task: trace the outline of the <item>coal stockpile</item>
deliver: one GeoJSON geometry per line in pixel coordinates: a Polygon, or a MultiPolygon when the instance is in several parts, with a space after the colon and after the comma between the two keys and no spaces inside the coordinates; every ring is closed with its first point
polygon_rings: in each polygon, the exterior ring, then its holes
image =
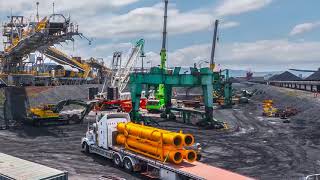
{"type": "Polygon", "coordinates": [[[275,75],[270,78],[269,77],[269,81],[297,81],[302,80],[302,79],[291,73],[287,71],[284,72],[280,74],[276,75],[275,75]]]}
{"type": "Polygon", "coordinates": [[[8,125],[8,124],[4,117],[4,104],[6,99],[5,96],[5,90],[4,88],[0,88],[0,129],[6,129],[8,125]]]}
{"type": "MultiPolygon", "coordinates": [[[[211,165],[229,170],[257,179],[299,179],[303,179],[306,175],[319,173],[320,166],[319,162],[320,142],[320,127],[319,100],[315,98],[311,92],[307,92],[252,83],[234,84],[234,88],[240,90],[257,91],[250,99],[249,103],[245,105],[237,105],[229,109],[214,109],[214,118],[228,123],[229,130],[208,130],[187,124],[182,124],[180,119],[176,121],[169,121],[158,118],[153,114],[149,114],[159,123],[159,127],[173,131],[183,130],[183,132],[193,134],[202,147],[202,162],[211,165]],[[273,99],[276,107],[290,106],[299,109],[297,116],[290,117],[290,123],[284,123],[280,118],[267,118],[262,116],[262,102],[266,99],[273,99]]],[[[25,127],[21,129],[0,131],[1,152],[32,161],[58,169],[68,171],[70,179],[98,179],[104,176],[117,176],[113,178],[138,179],[146,179],[136,174],[130,173],[114,167],[110,161],[95,155],[87,155],[80,152],[80,138],[84,136],[89,124],[95,122],[94,114],[87,116],[83,124],[70,125],[55,127],[25,127]]],[[[48,98],[50,92],[59,92],[51,89],[39,93],[43,100],[48,98]]],[[[88,92],[84,89],[84,93],[80,93],[80,89],[75,88],[74,96],[86,97],[88,92]]],[[[69,92],[63,92],[59,97],[65,97],[69,92]]],[[[182,90],[178,92],[186,93],[182,90]]]]}
{"type": "Polygon", "coordinates": [[[315,81],[320,81],[320,71],[318,71],[314,73],[310,75],[310,76],[306,78],[306,80],[315,81]]]}
{"type": "Polygon", "coordinates": [[[88,100],[89,98],[88,96],[90,87],[91,88],[98,88],[98,91],[100,91],[102,87],[102,85],[87,84],[85,85],[69,85],[65,86],[47,87],[26,87],[26,90],[29,101],[31,107],[37,106],[40,104],[55,104],[62,100],[71,99],[88,100]]]}

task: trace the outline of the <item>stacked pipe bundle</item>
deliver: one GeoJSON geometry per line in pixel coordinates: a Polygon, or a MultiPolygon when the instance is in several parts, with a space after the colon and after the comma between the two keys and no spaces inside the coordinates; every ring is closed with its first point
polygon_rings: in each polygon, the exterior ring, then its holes
{"type": "Polygon", "coordinates": [[[180,164],[185,158],[188,162],[192,162],[196,160],[197,156],[196,152],[193,150],[188,150],[184,149],[185,146],[189,146],[193,145],[194,141],[194,137],[190,134],[186,134],[174,132],[142,125],[130,122],[126,123],[119,123],[117,126],[118,133],[116,140],[118,145],[124,145],[126,149],[128,149],[158,160],[163,161],[169,161],[176,164],[180,164]]]}

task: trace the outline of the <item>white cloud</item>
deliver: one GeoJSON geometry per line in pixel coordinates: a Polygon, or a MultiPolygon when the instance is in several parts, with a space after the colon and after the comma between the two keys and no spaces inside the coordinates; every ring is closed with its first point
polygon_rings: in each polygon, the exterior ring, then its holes
{"type": "MultiPolygon", "coordinates": [[[[125,14],[119,15],[115,15],[107,17],[102,17],[94,19],[87,19],[87,21],[79,22],[82,27],[86,24],[91,23],[92,25],[84,29],[86,33],[94,37],[99,38],[124,38],[142,36],[149,36],[147,37],[159,36],[161,35],[163,19],[163,8],[161,4],[157,4],[151,7],[147,7],[137,8],[132,10],[125,14]],[[101,24],[101,19],[109,19],[102,23],[101,24]]],[[[172,34],[179,34],[197,31],[209,28],[212,21],[213,20],[212,15],[202,12],[182,12],[174,7],[170,7],[168,11],[168,31],[172,34]]]]}
{"type": "Polygon", "coordinates": [[[239,22],[229,21],[231,22],[226,21],[228,22],[222,22],[220,27],[223,29],[235,27],[239,26],[241,24],[239,22]]]}
{"type": "Polygon", "coordinates": [[[307,23],[299,24],[294,27],[290,33],[291,37],[292,36],[304,33],[311,31],[316,28],[320,27],[320,23],[319,21],[317,22],[311,22],[307,23]]]}
{"type": "MultiPolygon", "coordinates": [[[[147,37],[158,37],[161,35],[163,19],[163,3],[159,3],[149,7],[143,7],[134,9],[124,14],[116,14],[104,16],[98,16],[93,19],[85,19],[79,22],[83,30],[89,35],[97,38],[116,39],[136,37],[142,36],[147,37]],[[102,24],[101,19],[109,19],[102,24]],[[85,24],[93,24],[89,27],[86,27],[85,24]]],[[[270,4],[273,0],[239,0],[235,1],[231,0],[224,0],[219,6],[212,11],[212,8],[208,7],[187,11],[180,11],[175,4],[169,6],[168,15],[169,16],[168,23],[168,30],[171,35],[195,32],[210,29],[214,20],[218,17],[222,20],[221,28],[232,28],[240,25],[240,22],[231,21],[227,21],[227,16],[239,14],[260,9],[270,4]]]]}
{"type": "Polygon", "coordinates": [[[268,5],[273,1],[271,0],[224,0],[215,10],[218,16],[222,16],[237,15],[243,13],[260,9],[268,5]]]}
{"type": "MultiPolygon", "coordinates": [[[[249,68],[262,71],[268,69],[280,70],[297,67],[302,68],[313,68],[319,66],[318,60],[320,59],[320,42],[294,42],[283,39],[278,40],[263,40],[252,42],[242,42],[226,44],[221,44],[217,46],[216,57],[216,63],[221,64],[226,68],[239,69],[247,69],[249,68]]],[[[168,66],[179,66],[183,65],[187,66],[191,66],[200,59],[210,59],[211,49],[211,44],[207,44],[195,45],[169,52],[168,57],[168,66]]],[[[154,60],[155,63],[159,61],[159,55],[156,53],[149,53],[154,60]]]]}
{"type": "MultiPolygon", "coordinates": [[[[142,7],[131,10],[129,12],[122,14],[115,13],[117,7],[121,7],[138,1],[140,0],[91,0],[89,1],[85,0],[73,1],[55,0],[55,12],[62,13],[67,16],[69,13],[71,16],[71,20],[79,24],[79,30],[89,37],[92,37],[96,39],[111,39],[114,41],[135,37],[160,37],[161,35],[163,19],[163,3],[158,3],[149,7],[142,7]]],[[[208,7],[186,11],[180,11],[175,4],[170,4],[168,12],[168,32],[172,35],[190,33],[204,30],[208,30],[212,27],[212,23],[217,16],[212,12],[212,8],[208,7]]],[[[0,11],[8,14],[11,8],[12,8],[14,14],[23,14],[28,19],[34,20],[36,12],[36,0],[20,0],[12,1],[0,0],[0,11]]],[[[50,14],[52,9],[52,0],[42,0],[39,7],[40,16],[44,16],[50,14]]],[[[221,28],[230,28],[238,26],[239,22],[229,21],[222,19],[221,28]]]]}
{"type": "Polygon", "coordinates": [[[84,10],[81,12],[90,11],[88,10],[95,12],[96,9],[101,8],[108,8],[106,7],[112,8],[124,6],[125,6],[136,2],[140,0],[92,0],[79,0],[75,1],[69,0],[68,1],[64,0],[40,0],[42,1],[36,0],[16,0],[12,1],[4,0],[0,0],[0,12],[4,12],[9,13],[12,8],[13,13],[27,12],[31,12],[32,10],[35,14],[36,12],[36,2],[40,2],[39,7],[39,12],[46,13],[46,14],[51,12],[52,10],[52,5],[53,1],[55,3],[55,7],[57,11],[67,11],[69,12],[75,10],[84,10]]]}

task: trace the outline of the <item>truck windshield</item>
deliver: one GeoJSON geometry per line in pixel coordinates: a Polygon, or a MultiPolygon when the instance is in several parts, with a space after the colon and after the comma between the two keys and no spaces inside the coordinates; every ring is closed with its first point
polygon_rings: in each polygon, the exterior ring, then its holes
{"type": "Polygon", "coordinates": [[[128,120],[129,120],[129,118],[128,114],[108,114],[107,117],[108,119],[117,118],[124,118],[128,120]]]}
{"type": "Polygon", "coordinates": [[[147,103],[147,105],[158,105],[159,101],[153,101],[149,100],[147,103]]]}

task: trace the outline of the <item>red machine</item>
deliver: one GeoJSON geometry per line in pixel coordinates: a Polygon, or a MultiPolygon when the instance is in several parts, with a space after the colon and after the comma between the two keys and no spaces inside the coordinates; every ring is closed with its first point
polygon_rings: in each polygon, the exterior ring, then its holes
{"type": "MultiPolygon", "coordinates": [[[[103,111],[109,109],[117,109],[120,111],[127,112],[127,113],[131,112],[132,108],[132,104],[131,99],[127,99],[129,100],[102,100],[97,102],[94,108],[95,111],[103,111]]],[[[140,108],[145,109],[146,109],[147,98],[144,98],[140,100],[140,108]]]]}
{"type": "MultiPolygon", "coordinates": [[[[136,63],[139,57],[144,57],[144,40],[140,38],[132,48],[131,46],[129,53],[125,62],[122,62],[122,52],[115,52],[113,56],[112,64],[112,68],[113,74],[112,72],[111,82],[107,88],[107,80],[106,78],[101,92],[97,95],[95,99],[98,100],[95,107],[95,111],[102,111],[108,109],[118,109],[118,111],[130,112],[132,108],[131,97],[131,93],[123,92],[128,84],[130,72],[132,72],[136,63]],[[104,92],[105,89],[107,89],[107,93],[104,92]]],[[[141,96],[140,108],[146,109],[147,98],[141,96]]]]}

